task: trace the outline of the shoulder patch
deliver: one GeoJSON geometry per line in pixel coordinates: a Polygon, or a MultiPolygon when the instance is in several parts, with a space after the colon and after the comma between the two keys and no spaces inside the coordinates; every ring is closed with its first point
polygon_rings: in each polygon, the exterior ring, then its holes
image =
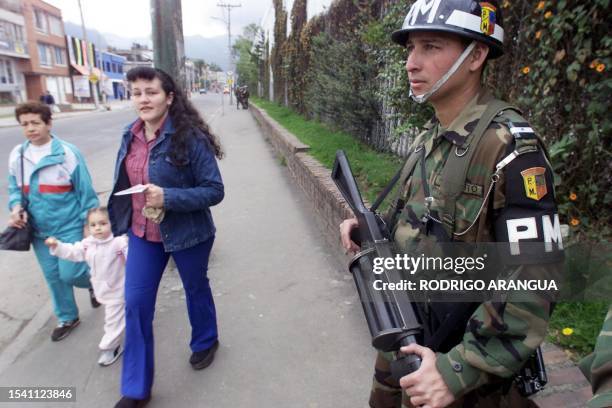
{"type": "Polygon", "coordinates": [[[522,176],[525,189],[525,193],[528,198],[538,201],[543,198],[547,194],[548,190],[547,189],[545,173],[546,173],[546,168],[542,167],[532,167],[525,170],[521,171],[521,177],[522,176]]]}

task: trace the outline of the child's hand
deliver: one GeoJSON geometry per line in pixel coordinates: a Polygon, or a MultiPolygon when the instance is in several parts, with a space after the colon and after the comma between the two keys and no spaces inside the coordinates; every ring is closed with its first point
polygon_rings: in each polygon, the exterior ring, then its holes
{"type": "Polygon", "coordinates": [[[52,237],[48,237],[44,242],[49,248],[55,249],[57,246],[59,242],[56,238],[52,237]]]}

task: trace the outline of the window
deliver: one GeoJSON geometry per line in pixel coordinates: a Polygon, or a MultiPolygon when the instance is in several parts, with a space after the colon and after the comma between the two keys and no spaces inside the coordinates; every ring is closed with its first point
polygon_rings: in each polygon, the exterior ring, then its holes
{"type": "Polygon", "coordinates": [[[15,78],[13,73],[13,69],[12,62],[7,59],[0,59],[0,84],[15,84],[15,78]]]}
{"type": "Polygon", "coordinates": [[[38,47],[39,57],[41,66],[52,66],[53,62],[53,58],[52,54],[51,47],[47,45],[38,43],[38,47]]]}
{"type": "Polygon", "coordinates": [[[15,24],[13,25],[15,34],[15,39],[18,41],[23,42],[25,38],[23,32],[23,27],[19,25],[15,25],[15,24]]]}
{"type": "Polygon", "coordinates": [[[55,51],[55,65],[66,65],[65,50],[64,48],[56,47],[54,47],[55,51]]]}
{"type": "Polygon", "coordinates": [[[7,41],[12,42],[16,40],[19,41],[24,41],[23,32],[23,28],[18,25],[5,20],[0,20],[0,41],[7,41]]]}
{"type": "Polygon", "coordinates": [[[59,36],[63,36],[63,33],[62,24],[61,20],[56,17],[50,15],[48,16],[49,22],[49,29],[50,33],[59,36]]]}
{"type": "Polygon", "coordinates": [[[47,23],[46,14],[42,11],[37,9],[33,9],[34,13],[35,26],[37,30],[41,31],[46,33],[48,31],[47,28],[47,23]]]}

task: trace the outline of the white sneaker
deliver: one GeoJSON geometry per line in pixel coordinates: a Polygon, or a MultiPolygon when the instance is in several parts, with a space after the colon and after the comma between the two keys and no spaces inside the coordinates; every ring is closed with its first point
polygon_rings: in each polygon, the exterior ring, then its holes
{"type": "Polygon", "coordinates": [[[116,349],[112,350],[104,350],[102,351],[98,360],[98,364],[102,366],[108,366],[115,362],[120,356],[123,353],[123,349],[120,344],[116,349]]]}

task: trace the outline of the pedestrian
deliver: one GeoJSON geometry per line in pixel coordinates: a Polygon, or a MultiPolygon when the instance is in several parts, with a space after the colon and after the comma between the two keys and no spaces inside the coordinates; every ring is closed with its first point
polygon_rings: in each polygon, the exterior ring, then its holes
{"type": "Polygon", "coordinates": [[[127,72],[133,103],[139,118],[127,127],[123,135],[116,164],[113,188],[108,207],[113,233],[117,235],[128,233],[129,249],[126,265],[125,295],[126,303],[126,333],[121,384],[122,397],[115,407],[134,407],[144,405],[150,398],[154,372],[153,320],[157,289],[170,255],[175,262],[185,289],[188,314],[192,330],[190,345],[192,353],[189,361],[194,369],[202,369],[211,364],[219,344],[215,308],[207,275],[208,261],[216,231],[209,208],[223,200],[224,189],[216,158],[223,157],[220,144],[207,125],[171,77],[161,69],[138,67],[127,72]],[[113,195],[120,191],[137,185],[145,185],[145,192],[129,195],[113,195]]]}
{"type": "MultiPolygon", "coordinates": [[[[385,218],[398,254],[420,254],[420,248],[436,247],[445,242],[513,242],[528,238],[542,243],[542,230],[547,231],[556,243],[549,252],[540,251],[530,267],[522,266],[524,271],[549,268],[562,258],[560,229],[553,187],[553,175],[541,140],[516,109],[496,99],[481,84],[486,61],[502,56],[504,51],[502,10],[496,1],[442,0],[431,2],[419,0],[410,8],[401,29],[392,34],[392,40],[407,49],[406,67],[412,100],[420,104],[427,102],[434,108],[435,116],[415,139],[399,180],[399,192],[385,218]]],[[[516,301],[512,291],[503,302],[485,302],[414,303],[422,321],[423,333],[418,343],[401,349],[402,353],[419,355],[422,361],[419,370],[396,381],[392,379],[390,365],[395,353],[378,353],[370,402],[371,407],[527,407],[536,405],[519,393],[513,379],[544,338],[552,303],[534,293],[527,293],[528,300],[516,301]]],[[[351,232],[359,227],[355,218],[343,221],[340,230],[343,247],[351,252],[360,248],[351,238],[351,232]]]]}
{"type": "Polygon", "coordinates": [[[60,139],[51,133],[52,123],[52,115],[49,106],[36,102],[21,104],[15,110],[15,115],[22,128],[26,141],[12,149],[9,158],[9,209],[11,213],[8,224],[21,229],[30,222],[34,231],[33,248],[46,280],[51,296],[54,312],[59,324],[51,334],[52,341],[58,341],[66,337],[79,323],[79,315],[74,296],[73,287],[88,288],[92,307],[99,306],[91,286],[88,266],[84,263],[75,263],[62,260],[50,254],[43,241],[48,237],[54,236],[69,244],[79,241],[83,238],[86,215],[89,209],[97,207],[99,203],[85,162],[80,152],[75,146],[60,139]],[[22,212],[21,193],[23,187],[27,201],[27,212],[22,212]]]}
{"type": "Polygon", "coordinates": [[[125,261],[127,254],[127,237],[124,235],[116,237],[112,235],[108,212],[106,207],[100,207],[89,210],[87,217],[89,236],[74,244],[64,243],[54,237],[50,237],[44,242],[49,248],[51,255],[75,262],[87,262],[90,268],[91,281],[96,298],[105,308],[104,334],[99,344],[100,353],[98,364],[102,366],[108,366],[115,362],[122,353],[121,343],[125,327],[125,306],[124,295],[125,261]]]}
{"type": "Polygon", "coordinates": [[[49,106],[52,112],[56,113],[60,111],[56,104],[55,100],[52,94],[47,90],[45,93],[40,96],[40,102],[49,106]]]}

